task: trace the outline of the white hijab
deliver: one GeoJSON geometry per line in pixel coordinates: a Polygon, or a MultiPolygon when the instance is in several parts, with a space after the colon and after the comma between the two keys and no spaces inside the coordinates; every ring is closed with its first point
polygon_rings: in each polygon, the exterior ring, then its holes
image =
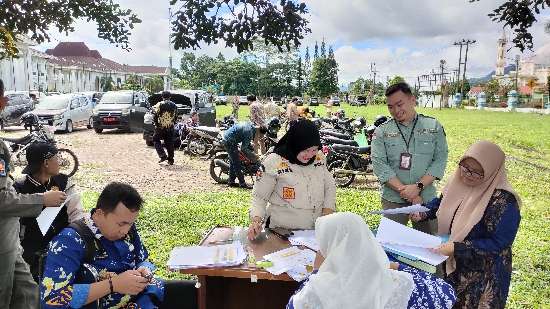
{"type": "Polygon", "coordinates": [[[316,237],[320,246],[320,253],[326,258],[316,274],[311,275],[309,281],[294,297],[293,304],[296,309],[314,308],[319,309],[361,309],[406,308],[414,286],[411,275],[406,273],[389,269],[389,260],[362,217],[352,213],[336,213],[318,218],[316,222],[316,237]]]}

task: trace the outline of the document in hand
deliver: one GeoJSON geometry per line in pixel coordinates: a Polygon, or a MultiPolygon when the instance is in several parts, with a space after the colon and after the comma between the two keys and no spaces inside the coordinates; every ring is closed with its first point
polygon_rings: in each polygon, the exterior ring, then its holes
{"type": "Polygon", "coordinates": [[[46,235],[47,232],[60,211],[66,205],[76,199],[79,195],[78,193],[74,193],[66,197],[66,199],[60,206],[56,207],[48,207],[44,208],[40,215],[36,219],[40,230],[43,235],[46,235]]]}
{"type": "Polygon", "coordinates": [[[439,246],[441,243],[441,238],[421,232],[386,218],[382,218],[378,228],[376,237],[380,244],[391,252],[402,255],[407,258],[412,259],[416,258],[432,265],[438,265],[447,259],[447,256],[445,256],[431,252],[429,249],[439,246]]]}
{"type": "Polygon", "coordinates": [[[426,207],[419,204],[415,204],[410,206],[391,209],[375,211],[371,211],[368,213],[373,214],[381,214],[385,215],[392,214],[408,214],[420,212],[425,212],[430,210],[426,207]]]}
{"type": "Polygon", "coordinates": [[[208,267],[217,267],[234,266],[242,264],[246,258],[246,253],[242,245],[238,240],[230,244],[210,246],[200,246],[178,247],[174,248],[171,253],[167,265],[170,269],[174,270],[195,268],[208,267]]]}

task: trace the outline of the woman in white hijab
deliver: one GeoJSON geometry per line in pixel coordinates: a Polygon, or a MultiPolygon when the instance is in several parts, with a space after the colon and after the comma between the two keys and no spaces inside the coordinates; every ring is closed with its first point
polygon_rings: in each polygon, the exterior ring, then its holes
{"type": "Polygon", "coordinates": [[[520,222],[520,210],[521,200],[508,181],[505,166],[505,153],[496,145],[488,141],[479,141],[471,146],[461,159],[457,169],[444,188],[442,198],[437,198],[426,205],[432,211],[412,215],[411,219],[416,221],[437,218],[439,235],[449,235],[449,241],[434,250],[450,257],[446,262],[446,280],[457,290],[457,308],[505,308],[512,271],[512,247],[520,222]]]}
{"type": "MultiPolygon", "coordinates": [[[[403,271],[393,270],[398,268],[397,262],[390,266],[388,257],[376,240],[362,217],[352,213],[335,213],[317,219],[315,229],[320,248],[316,258],[314,267],[316,270],[292,297],[287,305],[287,309],[370,309],[431,308],[423,305],[432,302],[423,301],[417,302],[418,290],[412,274],[403,271]],[[422,305],[417,308],[416,304],[422,305]]],[[[451,288],[448,297],[438,306],[432,308],[450,308],[454,301],[454,295],[451,288]]],[[[438,284],[447,285],[439,279],[438,284]]]]}

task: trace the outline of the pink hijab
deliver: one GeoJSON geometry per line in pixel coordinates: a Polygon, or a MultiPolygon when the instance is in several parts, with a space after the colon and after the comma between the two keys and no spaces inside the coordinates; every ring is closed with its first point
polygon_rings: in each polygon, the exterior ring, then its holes
{"type": "MultiPolygon", "coordinates": [[[[438,222],[438,234],[442,235],[450,234],[450,241],[459,242],[464,240],[471,230],[482,218],[494,191],[500,189],[510,192],[514,195],[519,207],[521,204],[521,200],[508,181],[505,168],[505,154],[497,145],[488,141],[479,141],[469,148],[461,159],[461,162],[467,158],[475,159],[483,167],[484,175],[483,182],[476,186],[469,186],[463,183],[460,172],[460,168],[457,169],[446,185],[443,190],[444,194],[437,214],[438,222]]],[[[446,268],[447,274],[453,273],[456,268],[456,262],[452,256],[447,261],[446,268]]]]}

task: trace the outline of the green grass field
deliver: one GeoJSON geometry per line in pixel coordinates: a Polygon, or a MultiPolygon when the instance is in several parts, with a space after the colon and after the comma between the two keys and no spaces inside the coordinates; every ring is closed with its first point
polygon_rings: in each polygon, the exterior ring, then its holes
{"type": "MultiPolygon", "coordinates": [[[[507,164],[509,179],[523,198],[522,221],[514,246],[514,267],[512,283],[508,301],[508,308],[550,308],[550,302],[550,143],[550,116],[530,114],[442,109],[419,109],[420,113],[436,117],[444,126],[447,136],[450,152],[446,175],[450,174],[456,167],[460,157],[471,144],[480,139],[490,140],[500,145],[508,155],[507,164]]],[[[148,248],[152,260],[159,268],[159,273],[162,277],[173,278],[177,276],[166,271],[165,266],[170,250],[175,246],[196,244],[207,230],[216,225],[247,225],[247,211],[250,201],[250,192],[238,189],[223,193],[210,193],[184,194],[168,198],[152,195],[144,192],[147,202],[138,222],[140,232],[148,248]]],[[[339,211],[351,211],[362,215],[374,229],[378,224],[379,216],[367,215],[367,211],[377,209],[379,205],[379,196],[376,190],[356,189],[337,189],[337,206],[339,211]]],[[[377,114],[388,114],[385,106],[352,107],[344,106],[348,116],[364,116],[370,123],[377,114]]],[[[98,192],[84,192],[84,200],[87,208],[95,204],[98,192]]],[[[217,113],[219,119],[230,112],[231,106],[218,106],[217,113]]],[[[248,106],[241,106],[238,117],[242,120],[248,115],[248,106]]],[[[316,107],[316,112],[324,114],[324,107],[316,107]]]]}

